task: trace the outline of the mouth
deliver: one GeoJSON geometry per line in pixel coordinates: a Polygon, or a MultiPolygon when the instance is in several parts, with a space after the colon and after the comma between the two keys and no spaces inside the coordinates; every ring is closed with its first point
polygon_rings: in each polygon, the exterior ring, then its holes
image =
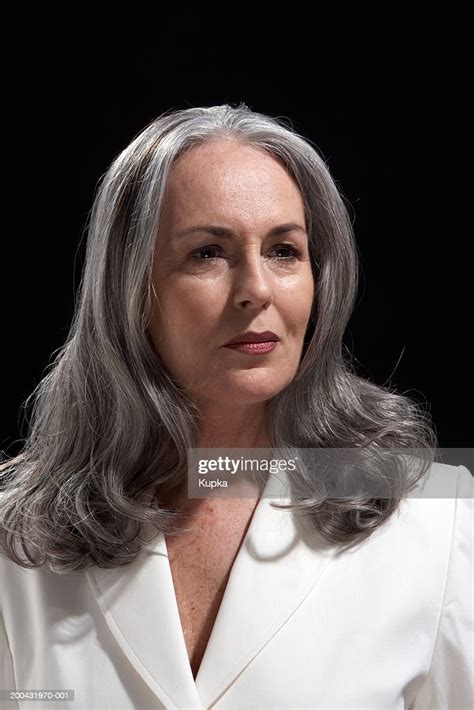
{"type": "Polygon", "coordinates": [[[252,344],[274,342],[278,342],[281,338],[273,332],[268,330],[266,331],[258,332],[249,330],[239,334],[227,342],[225,346],[247,343],[252,344]]]}
{"type": "Polygon", "coordinates": [[[223,347],[225,347],[249,355],[260,355],[268,353],[274,350],[278,346],[279,342],[277,339],[272,341],[250,342],[231,343],[223,347]]]}

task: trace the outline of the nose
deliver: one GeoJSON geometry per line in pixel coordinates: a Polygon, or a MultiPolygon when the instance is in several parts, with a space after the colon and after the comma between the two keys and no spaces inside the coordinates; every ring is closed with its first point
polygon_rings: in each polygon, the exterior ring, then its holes
{"type": "Polygon", "coordinates": [[[248,252],[239,259],[239,263],[234,267],[233,296],[233,302],[235,307],[241,309],[262,308],[266,308],[271,304],[273,297],[271,273],[269,273],[264,264],[258,247],[256,251],[248,252]]]}

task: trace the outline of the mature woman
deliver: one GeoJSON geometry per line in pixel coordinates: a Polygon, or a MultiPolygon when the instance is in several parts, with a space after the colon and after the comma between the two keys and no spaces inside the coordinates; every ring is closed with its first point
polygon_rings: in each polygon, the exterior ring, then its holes
{"type": "MultiPolygon", "coordinates": [[[[427,415],[412,400],[358,377],[343,356],[342,337],[356,297],[356,251],[347,209],[325,165],[313,147],[285,123],[241,107],[223,106],[172,111],[157,118],[118,156],[102,180],[91,215],[85,268],[71,332],[52,368],[36,390],[31,429],[22,453],[1,465],[2,556],[0,560],[0,680],[14,707],[22,707],[22,693],[35,690],[74,691],[74,710],[97,708],[454,708],[471,706],[472,614],[470,605],[472,478],[467,469],[434,462],[435,435],[427,415]],[[188,494],[188,453],[196,448],[349,450],[357,454],[358,466],[349,467],[358,488],[348,497],[327,494],[314,461],[286,472],[287,493],[270,502],[270,476],[255,496],[190,498],[188,494]],[[388,481],[390,495],[374,496],[374,485],[388,481]],[[414,498],[426,483],[440,494],[414,498]],[[395,450],[416,449],[417,456],[394,456],[395,450]]],[[[54,708],[73,707],[68,700],[55,700],[54,708]]]]}

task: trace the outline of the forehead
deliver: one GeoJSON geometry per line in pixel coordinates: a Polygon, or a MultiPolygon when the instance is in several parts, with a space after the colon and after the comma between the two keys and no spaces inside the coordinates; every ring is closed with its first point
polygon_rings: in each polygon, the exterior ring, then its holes
{"type": "Polygon", "coordinates": [[[166,206],[177,216],[185,213],[195,217],[204,212],[212,212],[215,217],[252,214],[259,212],[274,212],[275,216],[283,212],[293,212],[286,217],[297,218],[304,210],[302,198],[298,186],[279,161],[262,149],[232,140],[219,140],[196,146],[177,159],[171,169],[166,194],[166,206]]]}

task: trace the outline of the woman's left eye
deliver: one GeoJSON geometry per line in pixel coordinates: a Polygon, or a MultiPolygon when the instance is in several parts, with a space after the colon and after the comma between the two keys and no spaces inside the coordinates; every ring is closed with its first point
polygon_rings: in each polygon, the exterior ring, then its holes
{"type": "Polygon", "coordinates": [[[300,250],[295,247],[291,245],[286,244],[282,244],[274,247],[273,251],[285,251],[290,252],[289,256],[284,256],[280,258],[287,260],[292,260],[296,258],[301,255],[300,250]]]}

